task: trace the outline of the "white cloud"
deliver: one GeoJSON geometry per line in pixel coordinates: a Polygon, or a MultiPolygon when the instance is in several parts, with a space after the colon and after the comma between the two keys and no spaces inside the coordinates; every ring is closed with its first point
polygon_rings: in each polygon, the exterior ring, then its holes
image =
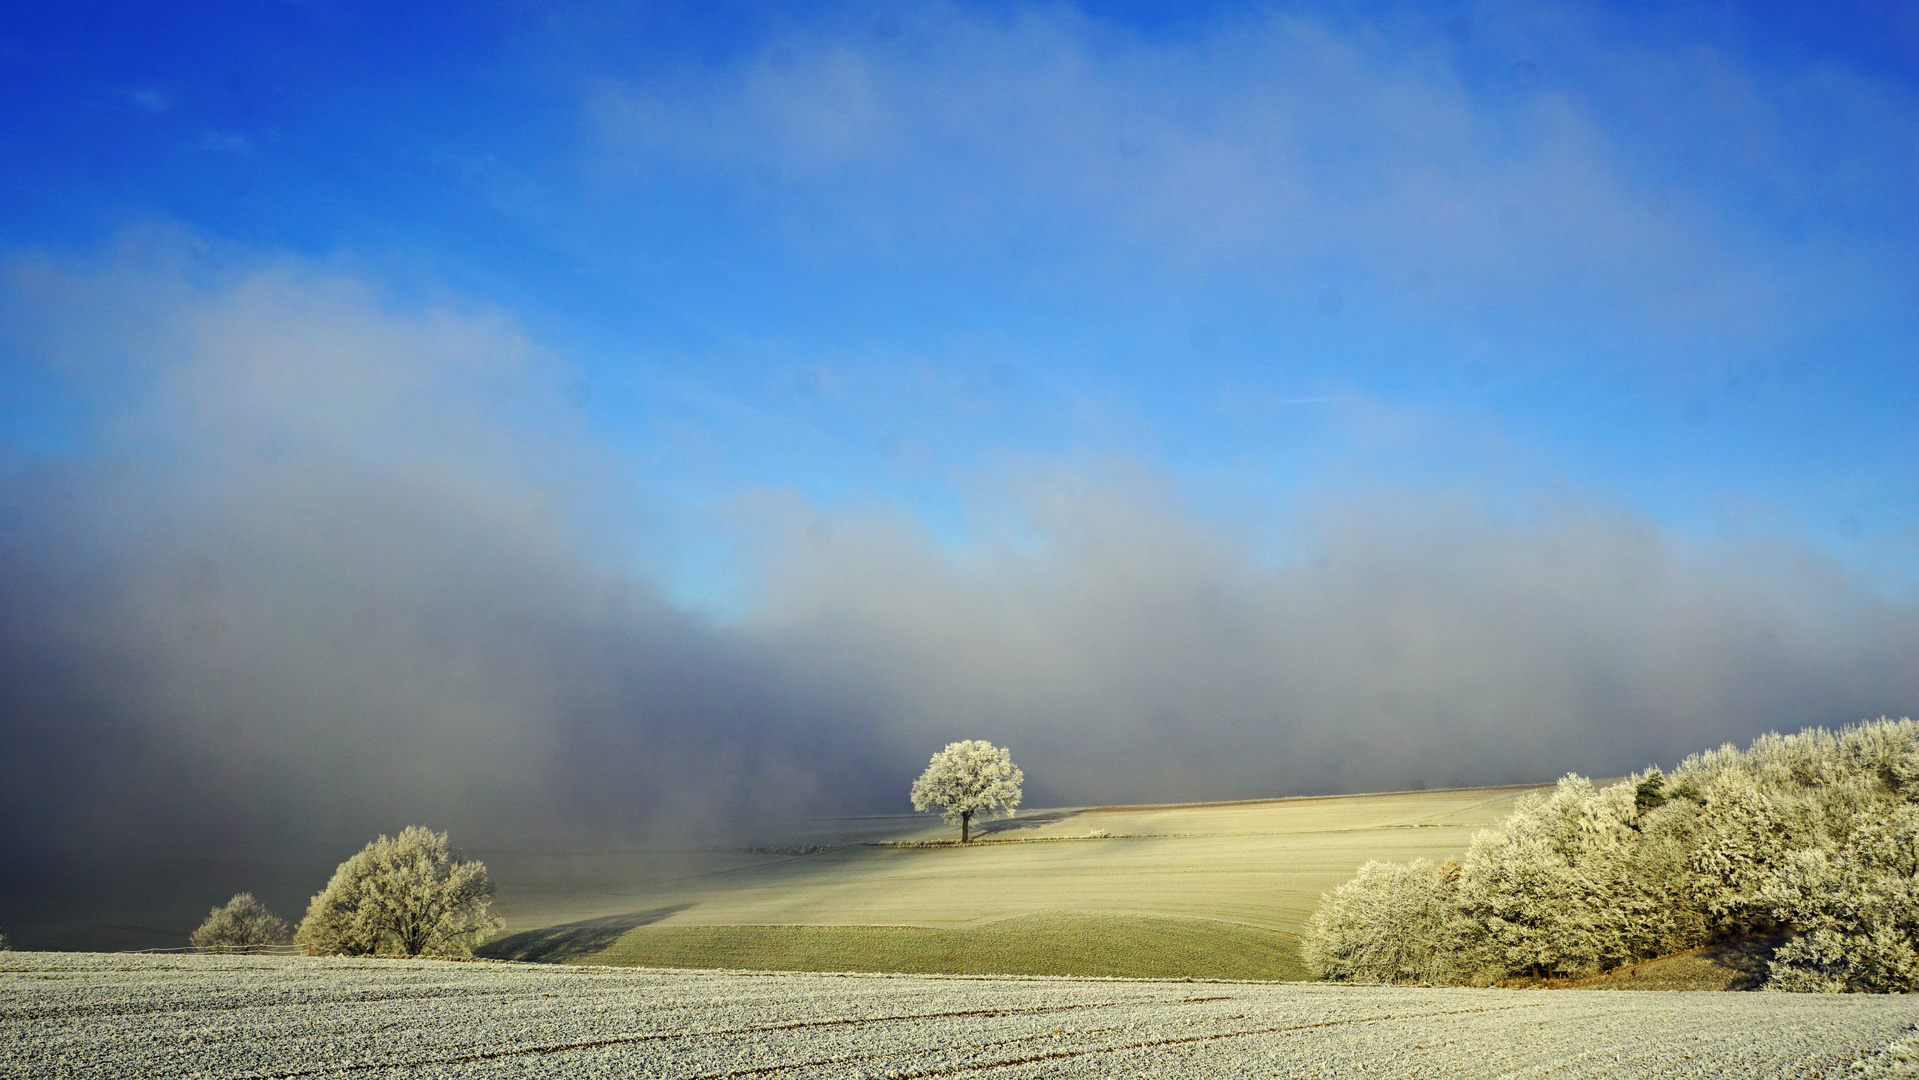
{"type": "Polygon", "coordinates": [[[1330,282],[1400,316],[1435,325],[1500,325],[1521,335],[1592,335],[1596,355],[1637,347],[1656,368],[1700,349],[1755,347],[1851,311],[1871,282],[1858,263],[1880,240],[1869,232],[1803,237],[1743,209],[1805,186],[1809,169],[1837,169],[1856,197],[1889,197],[1913,180],[1913,154],[1829,156],[1808,116],[1828,117],[1852,146],[1889,116],[1919,117],[1913,101],[1860,77],[1816,70],[1783,84],[1718,51],[1649,45],[1583,9],[1482,10],[1470,49],[1418,15],[1346,22],[1267,13],[1230,17],[1181,37],[1147,39],[1067,8],[1021,8],[999,17],[938,5],[919,9],[897,42],[834,26],[800,28],[717,74],[600,82],[591,102],[603,169],[632,181],[667,168],[731,186],[793,245],[825,258],[950,259],[991,251],[1009,235],[1044,234],[1048,270],[1087,281],[1145,271],[1179,290],[1222,278],[1261,279],[1278,299],[1317,295],[1330,282]],[[1495,77],[1511,56],[1533,57],[1545,77],[1528,91],[1495,77]]]}

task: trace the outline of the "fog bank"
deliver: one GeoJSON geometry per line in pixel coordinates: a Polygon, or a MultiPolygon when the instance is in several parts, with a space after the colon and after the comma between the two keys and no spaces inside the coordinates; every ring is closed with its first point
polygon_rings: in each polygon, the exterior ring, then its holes
{"type": "Polygon", "coordinates": [[[381,295],[351,266],[251,259],[215,267],[163,234],[94,261],[15,260],[7,287],[9,344],[81,389],[91,442],[56,453],[8,448],[0,482],[0,853],[11,864],[166,845],[286,845],[324,865],[378,833],[424,822],[468,844],[723,843],[794,815],[899,811],[925,757],[951,739],[982,737],[1010,747],[1029,778],[1027,806],[1195,800],[1549,780],[1569,770],[1607,776],[1763,731],[1915,711],[1919,610],[1868,592],[1808,550],[1690,542],[1627,510],[1563,493],[1516,512],[1471,489],[1421,493],[1362,483],[1289,507],[1283,534],[1261,537],[1196,514],[1152,466],[1120,460],[1002,463],[978,486],[976,531],[962,544],[936,538],[903,506],[822,509],[783,489],[742,493],[731,513],[747,613],[729,622],[675,608],[630,551],[647,547],[645,485],[567,403],[568,368],[495,311],[381,295]]]}

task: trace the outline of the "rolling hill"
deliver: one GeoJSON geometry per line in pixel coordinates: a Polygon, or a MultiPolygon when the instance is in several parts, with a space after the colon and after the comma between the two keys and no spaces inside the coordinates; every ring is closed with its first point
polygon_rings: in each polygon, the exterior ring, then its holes
{"type": "Polygon", "coordinates": [[[1529,786],[1214,803],[1040,810],[989,823],[979,844],[952,845],[952,831],[923,815],[809,821],[749,849],[672,853],[483,852],[502,887],[498,905],[512,932],[481,950],[484,955],[516,959],[679,967],[1169,977],[1298,978],[1297,938],[1321,893],[1345,881],[1368,859],[1444,858],[1463,852],[1475,830],[1500,821],[1529,786]]]}

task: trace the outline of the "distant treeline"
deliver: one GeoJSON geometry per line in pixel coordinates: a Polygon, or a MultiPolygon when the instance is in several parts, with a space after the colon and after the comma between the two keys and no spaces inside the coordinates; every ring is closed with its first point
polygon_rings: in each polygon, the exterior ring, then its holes
{"type": "Polygon", "coordinates": [[[1896,992],[1919,991],[1919,723],[1883,719],[1844,728],[1762,736],[1743,752],[1731,745],[1687,758],[1669,776],[1655,769],[1603,789],[1569,774],[1551,795],[1531,795],[1498,827],[1479,832],[1459,860],[1367,863],[1353,880],[1323,897],[1302,943],[1303,960],[1317,976],[1332,980],[1482,985],[1522,977],[1577,977],[1747,934],[1790,930],[1795,935],[1775,953],[1766,987],[1780,990],[1896,992]]]}

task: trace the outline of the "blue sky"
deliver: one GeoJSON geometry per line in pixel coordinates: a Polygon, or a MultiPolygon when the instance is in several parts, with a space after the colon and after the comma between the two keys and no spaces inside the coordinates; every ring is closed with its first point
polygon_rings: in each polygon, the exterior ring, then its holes
{"type": "MultiPolygon", "coordinates": [[[[1307,486],[1353,482],[1348,467],[1416,488],[1462,485],[1519,497],[1562,487],[1620,502],[1686,534],[1775,533],[1811,544],[1897,590],[1909,586],[1914,520],[1915,122],[1915,17],[1900,7],[1469,5],[770,6],[491,4],[473,10],[291,2],[237,7],[87,5],[15,11],[0,30],[5,155],[0,240],[17,251],[98,252],[124,230],[167,222],[241,258],[347,259],[395,300],[437,292],[508,313],[546,350],[606,445],[633,456],[650,497],[690,521],[750,485],[789,485],[827,507],[893,502],[953,540],[965,530],[956,477],[1017,456],[1142,459],[1207,513],[1282,512],[1307,486]]],[[[15,351],[4,430],[25,453],[77,445],[86,399],[15,351]]],[[[679,592],[714,599],[698,577],[705,532],[672,554],[679,592]]]]}
{"type": "Polygon", "coordinates": [[[197,762],[236,731],[257,733],[230,789],[295,803],[353,789],[372,807],[342,831],[453,819],[458,797],[374,766],[385,728],[432,745],[459,730],[470,770],[579,826],[784,806],[893,807],[924,756],[950,738],[1011,741],[1036,789],[1028,803],[1227,797],[1614,774],[1762,731],[1910,713],[1919,699],[1919,424],[1919,6],[1865,5],[1315,4],[378,5],[316,0],[238,5],[13,5],[0,31],[0,608],[0,733],[28,763],[139,736],[197,762]],[[704,747],[702,760],[636,785],[578,777],[663,746],[704,747]],[[744,771],[781,795],[761,807],[713,802],[744,771]]]}

